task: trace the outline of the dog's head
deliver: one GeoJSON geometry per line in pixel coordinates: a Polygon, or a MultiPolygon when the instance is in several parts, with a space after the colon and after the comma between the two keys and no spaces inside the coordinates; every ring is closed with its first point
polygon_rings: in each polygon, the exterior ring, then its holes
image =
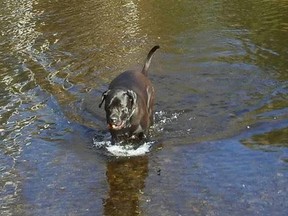
{"type": "Polygon", "coordinates": [[[105,104],[106,118],[108,125],[109,129],[115,130],[119,130],[129,126],[130,120],[134,113],[136,108],[136,102],[137,96],[135,92],[131,90],[122,90],[116,89],[118,90],[108,90],[103,93],[101,102],[99,105],[100,108],[105,100],[105,104]]]}

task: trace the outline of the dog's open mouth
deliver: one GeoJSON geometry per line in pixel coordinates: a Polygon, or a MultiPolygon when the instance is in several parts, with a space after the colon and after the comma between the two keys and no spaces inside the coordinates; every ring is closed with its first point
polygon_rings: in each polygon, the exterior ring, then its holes
{"type": "Polygon", "coordinates": [[[114,124],[112,123],[108,124],[108,127],[109,129],[118,130],[122,129],[125,125],[125,122],[121,122],[118,124],[114,124]]]}

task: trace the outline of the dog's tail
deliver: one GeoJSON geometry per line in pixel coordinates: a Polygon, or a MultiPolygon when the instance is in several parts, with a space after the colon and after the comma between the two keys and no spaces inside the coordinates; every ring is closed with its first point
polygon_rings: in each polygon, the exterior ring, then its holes
{"type": "Polygon", "coordinates": [[[142,73],[146,76],[148,76],[148,69],[150,65],[152,57],[155,51],[161,47],[157,45],[153,47],[148,54],[146,59],[145,62],[144,66],[142,70],[142,73]]]}

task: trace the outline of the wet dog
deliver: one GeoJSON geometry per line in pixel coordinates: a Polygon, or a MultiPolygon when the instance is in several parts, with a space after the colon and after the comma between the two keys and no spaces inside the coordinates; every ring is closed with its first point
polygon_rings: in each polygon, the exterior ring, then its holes
{"type": "Polygon", "coordinates": [[[149,127],[153,124],[153,111],[155,96],[153,85],[148,78],[148,69],[150,65],[152,57],[155,51],[161,47],[155,45],[148,54],[142,71],[125,71],[115,78],[110,84],[107,91],[102,94],[102,98],[99,106],[100,108],[105,100],[106,121],[107,119],[108,128],[112,136],[113,142],[128,139],[136,139],[134,138],[142,139],[147,135],[149,127]]]}

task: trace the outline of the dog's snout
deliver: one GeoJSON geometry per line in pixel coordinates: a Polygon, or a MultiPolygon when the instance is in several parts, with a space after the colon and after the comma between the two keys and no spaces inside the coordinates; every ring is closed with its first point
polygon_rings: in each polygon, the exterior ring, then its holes
{"type": "Polygon", "coordinates": [[[113,116],[110,118],[112,124],[113,123],[117,123],[118,119],[117,117],[113,116]]]}
{"type": "Polygon", "coordinates": [[[111,114],[113,115],[110,115],[109,122],[111,124],[118,125],[121,121],[119,116],[115,114],[111,114]]]}
{"type": "Polygon", "coordinates": [[[108,127],[111,129],[115,130],[119,130],[123,128],[122,127],[126,126],[125,125],[123,121],[116,116],[110,116],[108,123],[108,127]]]}

